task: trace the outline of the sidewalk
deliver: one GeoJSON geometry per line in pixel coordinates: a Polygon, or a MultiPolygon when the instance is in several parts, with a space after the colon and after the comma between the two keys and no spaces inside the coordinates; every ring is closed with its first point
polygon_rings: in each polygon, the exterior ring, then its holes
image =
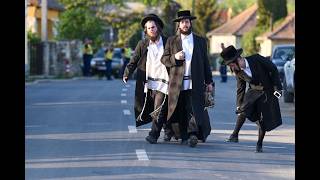
{"type": "Polygon", "coordinates": [[[25,83],[25,85],[30,85],[40,83],[56,82],[59,81],[68,81],[84,79],[96,79],[96,77],[95,76],[87,77],[80,76],[76,77],[68,78],[57,78],[52,76],[50,77],[45,78],[44,76],[34,76],[36,77],[31,77],[29,81],[26,78],[25,83]]]}

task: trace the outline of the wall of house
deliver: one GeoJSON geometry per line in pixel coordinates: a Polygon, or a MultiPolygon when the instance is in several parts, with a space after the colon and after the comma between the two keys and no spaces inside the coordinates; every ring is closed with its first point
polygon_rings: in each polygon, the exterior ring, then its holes
{"type": "Polygon", "coordinates": [[[261,54],[263,56],[271,56],[272,50],[272,41],[268,39],[267,40],[261,41],[260,45],[260,49],[259,54],[261,54]]]}
{"type": "Polygon", "coordinates": [[[260,44],[260,51],[259,53],[263,56],[271,56],[273,48],[275,45],[288,44],[295,44],[295,41],[293,40],[273,40],[267,39],[263,41],[260,44]]]}
{"type": "Polygon", "coordinates": [[[238,48],[237,37],[233,35],[212,35],[210,39],[210,54],[214,54],[222,52],[221,51],[221,43],[224,43],[225,47],[230,46],[228,45],[233,45],[238,48]]]}
{"type": "MultiPolygon", "coordinates": [[[[26,9],[28,9],[27,26],[28,30],[31,30],[32,32],[37,33],[40,38],[41,36],[41,8],[37,8],[34,6],[30,6],[26,9]]],[[[48,24],[47,30],[48,40],[53,40],[54,38],[57,34],[55,27],[55,25],[58,21],[59,15],[59,11],[51,9],[48,9],[48,24]]]]}

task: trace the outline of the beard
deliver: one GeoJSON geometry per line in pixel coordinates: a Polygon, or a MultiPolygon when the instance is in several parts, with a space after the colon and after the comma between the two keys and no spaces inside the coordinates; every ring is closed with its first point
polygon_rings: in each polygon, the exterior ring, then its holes
{"type": "Polygon", "coordinates": [[[157,32],[156,36],[151,36],[148,34],[147,33],[147,38],[151,40],[153,42],[155,42],[158,38],[159,40],[160,34],[158,33],[157,32]]]}
{"type": "Polygon", "coordinates": [[[192,28],[192,26],[190,26],[187,31],[182,30],[184,29],[179,28],[181,34],[186,35],[187,35],[191,34],[192,28]]]}

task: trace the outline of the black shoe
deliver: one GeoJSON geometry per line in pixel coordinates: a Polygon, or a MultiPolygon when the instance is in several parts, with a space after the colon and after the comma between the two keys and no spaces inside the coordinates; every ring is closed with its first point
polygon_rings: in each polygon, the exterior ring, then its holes
{"type": "Polygon", "coordinates": [[[225,142],[231,142],[238,143],[239,142],[238,137],[239,136],[235,136],[231,135],[230,137],[225,140],[225,142]]]}
{"type": "Polygon", "coordinates": [[[169,142],[173,136],[170,134],[165,134],[163,139],[165,140],[163,141],[169,142]]]}
{"type": "Polygon", "coordinates": [[[198,141],[197,137],[194,135],[190,135],[189,142],[189,146],[191,147],[195,147],[197,145],[198,141]]]}
{"type": "Polygon", "coordinates": [[[183,145],[187,145],[188,144],[188,140],[181,140],[180,144],[183,145]]]}
{"type": "Polygon", "coordinates": [[[263,152],[262,147],[262,145],[257,145],[256,147],[256,151],[254,152],[258,153],[262,153],[263,152]]]}
{"type": "Polygon", "coordinates": [[[145,139],[151,144],[157,144],[157,138],[151,137],[153,136],[148,135],[145,139]]]}

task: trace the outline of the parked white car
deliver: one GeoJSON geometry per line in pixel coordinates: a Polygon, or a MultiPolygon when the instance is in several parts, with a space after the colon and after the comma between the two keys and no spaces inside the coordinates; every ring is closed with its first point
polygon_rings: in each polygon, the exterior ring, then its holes
{"type": "Polygon", "coordinates": [[[291,61],[287,61],[284,66],[284,72],[283,89],[284,90],[283,92],[284,102],[292,102],[294,101],[295,87],[295,59],[294,57],[291,61]]]}

